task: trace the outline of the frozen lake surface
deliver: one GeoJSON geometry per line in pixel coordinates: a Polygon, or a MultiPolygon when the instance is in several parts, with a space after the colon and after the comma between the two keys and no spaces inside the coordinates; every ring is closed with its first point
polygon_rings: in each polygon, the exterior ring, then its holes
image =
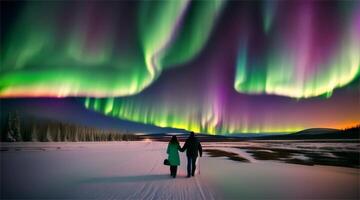
{"type": "Polygon", "coordinates": [[[268,142],[256,143],[249,142],[227,143],[203,143],[205,152],[200,161],[200,173],[192,178],[186,178],[186,159],[185,154],[181,153],[181,165],[176,179],[170,178],[168,167],[163,165],[163,161],[166,157],[166,142],[138,141],[136,142],[53,143],[1,143],[1,199],[98,199],[240,199],[359,199],[360,173],[359,167],[353,164],[349,167],[331,166],[331,158],[341,158],[345,166],[349,159],[353,163],[353,157],[359,153],[359,143],[310,143],[298,144],[285,142],[279,143],[268,142]],[[327,164],[318,166],[317,161],[327,164]],[[320,156],[313,152],[322,152],[320,156]]]}

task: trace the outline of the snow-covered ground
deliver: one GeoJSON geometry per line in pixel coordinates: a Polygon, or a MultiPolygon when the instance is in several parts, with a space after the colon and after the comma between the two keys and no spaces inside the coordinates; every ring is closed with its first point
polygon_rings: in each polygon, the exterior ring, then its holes
{"type": "Polygon", "coordinates": [[[186,178],[186,159],[185,154],[181,153],[181,165],[176,179],[170,178],[168,167],[163,165],[163,161],[166,157],[166,143],[149,141],[145,142],[132,142],[56,143],[25,143],[1,144],[1,199],[113,199],[254,199],[359,199],[360,172],[358,168],[337,167],[329,166],[309,166],[283,163],[274,161],[258,161],[242,149],[232,148],[235,144],[215,143],[204,143],[205,148],[217,149],[236,153],[250,161],[249,163],[235,161],[222,157],[210,157],[205,153],[200,162],[201,172],[192,178],[186,178]]]}

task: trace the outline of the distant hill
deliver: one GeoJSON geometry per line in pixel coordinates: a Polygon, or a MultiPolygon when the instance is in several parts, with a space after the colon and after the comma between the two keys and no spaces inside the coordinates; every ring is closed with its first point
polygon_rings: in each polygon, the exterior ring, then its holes
{"type": "Polygon", "coordinates": [[[337,129],[325,128],[310,128],[312,129],[307,129],[291,134],[294,135],[315,135],[329,133],[333,133],[341,131],[342,130],[337,129]]]}
{"type": "Polygon", "coordinates": [[[290,134],[287,132],[273,132],[269,133],[233,133],[230,135],[228,136],[232,137],[249,138],[259,137],[263,136],[267,136],[271,135],[272,136],[279,135],[290,134]]]}
{"type": "Polygon", "coordinates": [[[357,125],[357,126],[343,130],[324,128],[316,128],[308,129],[294,133],[290,134],[283,135],[269,136],[264,136],[252,138],[252,139],[257,140],[296,140],[317,139],[360,139],[360,125],[357,125]]]}
{"type": "MultiPolygon", "coordinates": [[[[303,130],[295,133],[276,135],[262,135],[253,134],[249,137],[245,133],[243,138],[239,133],[235,136],[231,135],[219,135],[197,134],[197,136],[201,142],[235,142],[253,140],[315,140],[338,139],[342,140],[351,139],[360,139],[360,125],[355,127],[343,130],[324,128],[315,128],[303,130]]],[[[141,139],[147,139],[159,141],[169,141],[172,135],[177,135],[179,141],[184,141],[188,137],[188,133],[156,133],[154,134],[147,134],[137,135],[141,139]]]]}
{"type": "MultiPolygon", "coordinates": [[[[184,141],[188,138],[189,134],[188,132],[186,133],[163,133],[149,134],[145,134],[137,135],[137,137],[144,140],[147,139],[158,141],[163,141],[167,142],[171,139],[172,135],[176,135],[179,141],[183,142],[184,141]]],[[[202,142],[228,142],[243,141],[247,139],[245,138],[220,135],[199,134],[198,134],[196,134],[197,138],[202,142]]]]}

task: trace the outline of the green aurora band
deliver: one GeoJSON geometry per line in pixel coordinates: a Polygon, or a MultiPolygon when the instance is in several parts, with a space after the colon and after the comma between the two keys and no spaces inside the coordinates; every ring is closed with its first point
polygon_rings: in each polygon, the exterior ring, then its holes
{"type": "MultiPolygon", "coordinates": [[[[335,55],[321,63],[316,61],[310,54],[317,52],[312,52],[311,46],[314,41],[311,29],[313,25],[306,22],[314,20],[309,7],[299,7],[300,13],[305,12],[310,15],[309,19],[301,15],[295,16],[294,26],[287,27],[293,30],[286,30],[287,34],[277,33],[272,30],[276,8],[276,4],[268,3],[264,13],[264,31],[267,35],[276,34],[270,46],[269,51],[265,52],[265,58],[259,62],[250,62],[253,57],[249,51],[250,42],[246,36],[240,41],[235,78],[234,87],[239,93],[256,94],[273,94],[300,99],[308,98],[325,94],[330,99],[333,89],[347,85],[358,77],[360,70],[360,38],[356,23],[356,12],[352,11],[353,15],[348,15],[342,38],[338,45],[339,49],[335,55]]],[[[145,101],[140,98],[86,98],[84,107],[103,113],[108,116],[164,127],[171,127],[205,133],[216,134],[275,132],[291,132],[303,129],[307,126],[301,123],[283,124],[271,123],[271,117],[257,122],[251,121],[246,116],[241,114],[235,116],[224,114],[218,106],[216,94],[209,96],[209,101],[204,100],[198,101],[203,103],[183,103],[175,100],[167,100],[157,103],[145,101]]],[[[185,52],[180,47],[178,53],[185,52]]],[[[197,100],[188,100],[192,102],[197,102],[197,100]]]]}
{"type": "MultiPolygon", "coordinates": [[[[292,16],[294,20],[292,25],[285,29],[284,33],[278,33],[270,44],[269,51],[264,54],[262,62],[257,61],[253,62],[249,61],[249,43],[247,39],[242,40],[239,50],[234,87],[239,93],[256,94],[272,94],[292,97],[295,98],[307,98],[326,94],[329,98],[335,88],[343,87],[360,76],[360,38],[359,21],[359,5],[353,10],[346,10],[351,14],[341,17],[349,19],[344,22],[344,27],[341,38],[336,47],[337,51],[327,59],[321,58],[321,61],[316,60],[316,55],[320,52],[316,52],[314,31],[322,32],[319,28],[314,26],[316,19],[314,15],[314,11],[311,7],[302,5],[297,9],[301,12],[292,16]]],[[[274,5],[270,6],[267,4],[264,16],[264,26],[265,32],[269,32],[269,28],[273,20],[274,5]]]]}
{"type": "Polygon", "coordinates": [[[140,92],[157,79],[162,70],[190,60],[200,51],[206,42],[212,29],[213,22],[222,8],[223,2],[218,0],[193,2],[179,1],[138,2],[138,26],[132,30],[140,38],[131,38],[132,34],[124,35],[122,41],[117,41],[118,24],[122,19],[116,19],[117,7],[112,8],[97,6],[97,2],[81,3],[78,9],[72,12],[70,6],[61,2],[36,2],[28,3],[12,30],[1,52],[0,96],[6,97],[35,96],[63,97],[70,96],[91,96],[98,97],[135,95],[140,92]],[[95,20],[93,14],[96,10],[101,17],[95,20]],[[64,19],[63,13],[67,11],[70,17],[64,19]],[[65,23],[67,27],[61,30],[65,23]],[[117,45],[116,42],[124,42],[117,45]],[[94,81],[94,73],[97,77],[94,81]]]}
{"type": "Polygon", "coordinates": [[[293,125],[275,124],[263,122],[258,122],[254,124],[244,117],[238,116],[234,117],[224,116],[223,121],[230,122],[219,125],[220,117],[213,108],[206,105],[200,106],[188,104],[184,105],[175,105],[170,103],[148,104],[143,104],[137,101],[126,99],[102,98],[85,98],[85,107],[92,110],[102,113],[109,116],[142,123],[155,125],[161,127],[169,127],[193,131],[197,133],[220,134],[243,133],[268,133],[291,132],[303,129],[303,125],[293,125]]]}

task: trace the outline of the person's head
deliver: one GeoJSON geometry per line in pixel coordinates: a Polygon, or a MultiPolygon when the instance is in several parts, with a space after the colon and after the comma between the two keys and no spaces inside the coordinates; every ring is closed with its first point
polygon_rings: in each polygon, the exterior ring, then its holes
{"type": "Polygon", "coordinates": [[[176,135],[173,135],[170,141],[170,143],[179,143],[176,135]]]}
{"type": "Polygon", "coordinates": [[[190,134],[189,138],[190,137],[192,138],[195,137],[195,135],[193,131],[191,131],[190,134]]]}

